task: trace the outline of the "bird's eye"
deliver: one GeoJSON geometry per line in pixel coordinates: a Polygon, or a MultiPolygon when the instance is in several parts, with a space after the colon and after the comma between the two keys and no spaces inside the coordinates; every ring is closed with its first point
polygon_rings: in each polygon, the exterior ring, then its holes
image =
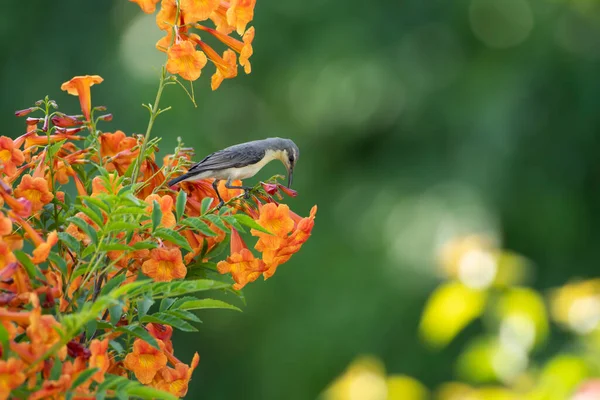
{"type": "Polygon", "coordinates": [[[292,164],[294,161],[294,157],[293,156],[289,156],[289,162],[292,164]]]}

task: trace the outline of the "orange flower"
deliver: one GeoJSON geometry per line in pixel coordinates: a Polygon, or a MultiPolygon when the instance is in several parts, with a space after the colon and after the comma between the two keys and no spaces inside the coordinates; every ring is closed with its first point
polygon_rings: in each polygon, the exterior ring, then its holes
{"type": "Polygon", "coordinates": [[[220,0],[180,0],[180,8],[183,14],[184,18],[185,24],[193,23],[198,21],[202,21],[208,19],[209,17],[217,8],[219,6],[220,0]]]}
{"type": "Polygon", "coordinates": [[[228,9],[226,14],[228,23],[231,26],[235,26],[239,35],[244,34],[247,24],[252,21],[254,14],[254,9],[256,0],[231,0],[229,9],[228,9]]]}
{"type": "Polygon", "coordinates": [[[90,87],[103,81],[103,78],[97,75],[87,75],[83,76],[77,76],[66,82],[61,85],[61,90],[69,92],[69,94],[79,96],[79,99],[82,111],[88,122],[90,120],[91,104],[91,94],[90,87]]]}
{"type": "Polygon", "coordinates": [[[161,8],[156,17],[156,22],[159,29],[167,31],[172,30],[172,28],[176,23],[175,19],[177,14],[177,5],[175,0],[161,0],[161,8]]]}
{"type": "Polygon", "coordinates": [[[251,72],[251,66],[249,59],[253,53],[252,42],[255,35],[255,29],[252,27],[245,32],[243,38],[243,42],[233,38],[214,29],[209,28],[199,24],[196,27],[211,34],[223,43],[235,51],[240,54],[240,65],[244,66],[245,73],[248,74],[251,72]]]}
{"type": "Polygon", "coordinates": [[[224,79],[229,79],[237,76],[237,64],[235,52],[229,49],[224,52],[222,59],[214,49],[201,40],[196,41],[200,46],[200,47],[208,57],[215,65],[217,69],[211,78],[211,86],[212,90],[216,90],[221,84],[224,79]]]}
{"type": "Polygon", "coordinates": [[[191,379],[193,373],[199,362],[199,357],[198,353],[195,353],[190,366],[183,363],[177,363],[174,369],[169,367],[163,368],[160,372],[162,379],[157,386],[158,389],[168,392],[178,397],[183,397],[187,394],[189,382],[191,379]]]}
{"type": "Polygon", "coordinates": [[[16,258],[14,254],[12,252],[7,243],[3,240],[1,240],[0,243],[0,269],[4,268],[9,265],[15,262],[16,262],[16,258]]]}
{"type": "Polygon", "coordinates": [[[20,359],[10,358],[7,361],[0,360],[0,400],[4,400],[8,399],[12,390],[17,388],[25,381],[26,377],[24,373],[25,367],[24,363],[20,359]]]}
{"type": "Polygon", "coordinates": [[[108,350],[109,339],[107,338],[103,340],[94,339],[91,343],[89,348],[91,352],[91,356],[89,360],[89,368],[98,368],[99,370],[93,375],[93,379],[97,382],[100,383],[104,381],[104,375],[108,370],[110,366],[110,360],[108,350]]]}
{"type": "Polygon", "coordinates": [[[174,279],[181,279],[185,277],[187,273],[187,269],[183,263],[181,252],[178,248],[163,248],[165,247],[151,250],[150,255],[150,259],[146,261],[142,264],[142,272],[156,281],[171,281],[174,279]]]}
{"type": "Polygon", "coordinates": [[[34,178],[28,174],[23,176],[22,180],[15,190],[15,195],[18,197],[23,197],[31,202],[32,212],[36,212],[42,209],[44,205],[49,203],[55,196],[48,190],[48,183],[44,178],[40,177],[34,178]]]}
{"type": "MultiPolygon", "coordinates": [[[[128,268],[131,270],[135,270],[141,266],[141,261],[149,257],[150,251],[147,249],[142,249],[138,250],[126,252],[121,250],[109,251],[107,255],[112,261],[119,259],[116,265],[122,268],[128,268]],[[134,261],[130,266],[130,263],[132,260],[134,261]]],[[[131,240],[128,245],[129,245],[131,249],[133,245],[143,240],[139,234],[134,234],[131,240]]]]}
{"type": "Polygon", "coordinates": [[[58,243],[58,235],[56,231],[52,231],[48,236],[46,241],[37,246],[33,251],[33,256],[32,260],[34,264],[39,264],[43,262],[48,258],[51,248],[58,243]]]}
{"type": "Polygon", "coordinates": [[[239,290],[243,288],[247,283],[255,281],[266,269],[265,265],[262,260],[256,258],[247,247],[236,230],[232,227],[231,232],[231,255],[224,261],[220,261],[217,265],[218,272],[222,274],[231,273],[232,277],[236,283],[233,286],[234,289],[239,290]]]}
{"type": "Polygon", "coordinates": [[[132,162],[136,159],[139,153],[139,149],[136,148],[138,143],[136,138],[132,137],[127,137],[124,132],[118,130],[113,133],[105,133],[100,135],[101,153],[103,158],[106,157],[109,159],[105,160],[107,169],[110,173],[116,169],[120,174],[124,174],[127,170],[132,162]]]}
{"type": "Polygon", "coordinates": [[[5,214],[0,213],[0,236],[4,236],[9,235],[12,233],[12,221],[4,215],[5,214]]]}
{"type": "Polygon", "coordinates": [[[153,347],[146,342],[140,339],[135,339],[133,346],[133,352],[128,354],[125,358],[124,363],[125,368],[133,372],[140,383],[145,384],[149,384],[154,378],[158,371],[165,367],[167,363],[167,358],[161,349],[164,349],[164,342],[157,340],[160,350],[153,347]]]}
{"type": "Polygon", "coordinates": [[[161,0],[129,0],[138,4],[143,12],[149,14],[150,14],[154,13],[156,9],[156,4],[161,0]]]}
{"type": "Polygon", "coordinates": [[[66,393],[71,386],[72,382],[71,376],[65,374],[61,375],[59,379],[54,381],[44,381],[41,389],[31,394],[28,398],[30,400],[53,399],[54,400],[62,399],[64,398],[63,394],[66,393]]]}
{"type": "Polygon", "coordinates": [[[172,326],[155,323],[148,323],[145,328],[154,338],[161,340],[165,345],[165,350],[170,353],[173,353],[173,348],[171,340],[173,330],[172,326]]]}
{"type": "Polygon", "coordinates": [[[166,66],[167,71],[173,74],[179,74],[184,79],[191,81],[195,81],[200,77],[202,68],[206,65],[207,61],[206,55],[201,51],[196,50],[194,44],[190,41],[185,40],[175,44],[169,48],[167,52],[168,56],[168,60],[166,66]]]}
{"type": "Polygon", "coordinates": [[[267,265],[267,269],[263,275],[265,279],[269,278],[275,273],[278,266],[288,261],[294,253],[300,250],[302,244],[306,242],[309,238],[314,225],[314,219],[316,215],[317,207],[312,207],[309,217],[303,218],[299,218],[296,214],[292,213],[286,205],[282,204],[277,206],[271,202],[261,207],[258,223],[266,229],[275,234],[269,235],[259,231],[252,229],[251,232],[253,236],[258,236],[259,239],[254,248],[263,253],[263,261],[267,265]]]}
{"type": "Polygon", "coordinates": [[[176,220],[172,210],[173,210],[173,198],[168,195],[162,196],[162,197],[156,194],[153,194],[145,198],[145,202],[150,205],[147,207],[147,211],[151,214],[153,207],[153,202],[155,201],[159,204],[162,214],[161,225],[167,228],[173,228],[176,224],[176,220]]]}
{"type": "Polygon", "coordinates": [[[0,165],[2,168],[2,172],[8,176],[12,176],[16,174],[16,168],[24,162],[24,156],[22,152],[16,147],[12,139],[5,136],[0,136],[0,165]]]}

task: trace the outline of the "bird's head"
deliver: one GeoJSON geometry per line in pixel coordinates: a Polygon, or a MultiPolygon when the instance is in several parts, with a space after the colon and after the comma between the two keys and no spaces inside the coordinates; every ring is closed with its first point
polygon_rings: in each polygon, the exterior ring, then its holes
{"type": "Polygon", "coordinates": [[[288,187],[292,187],[291,186],[293,179],[293,171],[299,157],[300,152],[298,147],[292,140],[288,139],[274,138],[275,142],[276,141],[274,150],[278,153],[278,157],[282,162],[285,166],[288,172],[288,187]]]}

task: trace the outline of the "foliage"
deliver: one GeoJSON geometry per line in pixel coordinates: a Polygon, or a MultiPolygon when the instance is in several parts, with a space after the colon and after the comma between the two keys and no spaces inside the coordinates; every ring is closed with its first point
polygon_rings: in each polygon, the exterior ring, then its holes
{"type": "MultiPolygon", "coordinates": [[[[60,113],[56,102],[47,97],[15,115],[26,118],[26,133],[15,139],[0,136],[0,278],[0,347],[0,397],[40,398],[176,398],[185,396],[191,376],[200,359],[196,352],[189,365],[176,358],[171,337],[174,329],[196,332],[195,323],[201,322],[193,311],[214,308],[236,310],[240,308],[219,299],[192,296],[205,292],[242,296],[239,290],[262,275],[266,280],[306,242],[313,227],[316,207],[303,219],[272,198],[282,199],[280,192],[296,195],[277,183],[277,177],[246,192],[218,186],[225,205],[218,207],[211,179],[184,183],[172,189],[165,183],[188,170],[193,152],[181,144],[159,164],[156,159],[160,138],[150,138],[154,120],[170,108],[158,108],[163,88],[180,82],[174,74],[193,81],[201,71],[190,72],[185,68],[198,66],[192,60],[209,58],[218,66],[212,82],[215,90],[223,79],[233,77],[237,68],[234,51],[226,50],[227,71],[217,53],[188,30],[193,27],[207,31],[241,54],[240,63],[249,74],[253,28],[245,29],[253,16],[254,1],[235,1],[224,7],[217,2],[173,1],[163,0],[156,22],[168,35],[159,47],[169,56],[161,72],[159,89],[154,104],[147,105],[151,117],[145,135],[126,135],[123,131],[103,132],[98,126],[113,119],[104,106],[92,107],[91,87],[104,81],[99,75],[76,76],[60,88],[79,98],[82,115],[60,113]],[[255,247],[261,256],[249,249],[240,235],[247,234],[258,238],[255,247]],[[216,31],[196,23],[210,18],[217,26],[216,31]],[[244,39],[243,43],[226,36],[235,29],[244,39]],[[229,239],[231,254],[224,259],[221,254],[229,239]],[[222,276],[230,272],[234,283],[222,276]]],[[[136,1],[145,12],[154,12],[157,1],[136,1]]]]}

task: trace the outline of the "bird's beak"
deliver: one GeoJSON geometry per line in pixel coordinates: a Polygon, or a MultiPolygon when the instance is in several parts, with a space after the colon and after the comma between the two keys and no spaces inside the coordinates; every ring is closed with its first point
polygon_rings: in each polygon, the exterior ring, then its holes
{"type": "Polygon", "coordinates": [[[291,188],[291,186],[293,179],[293,166],[290,166],[288,169],[288,188],[291,188]]]}

